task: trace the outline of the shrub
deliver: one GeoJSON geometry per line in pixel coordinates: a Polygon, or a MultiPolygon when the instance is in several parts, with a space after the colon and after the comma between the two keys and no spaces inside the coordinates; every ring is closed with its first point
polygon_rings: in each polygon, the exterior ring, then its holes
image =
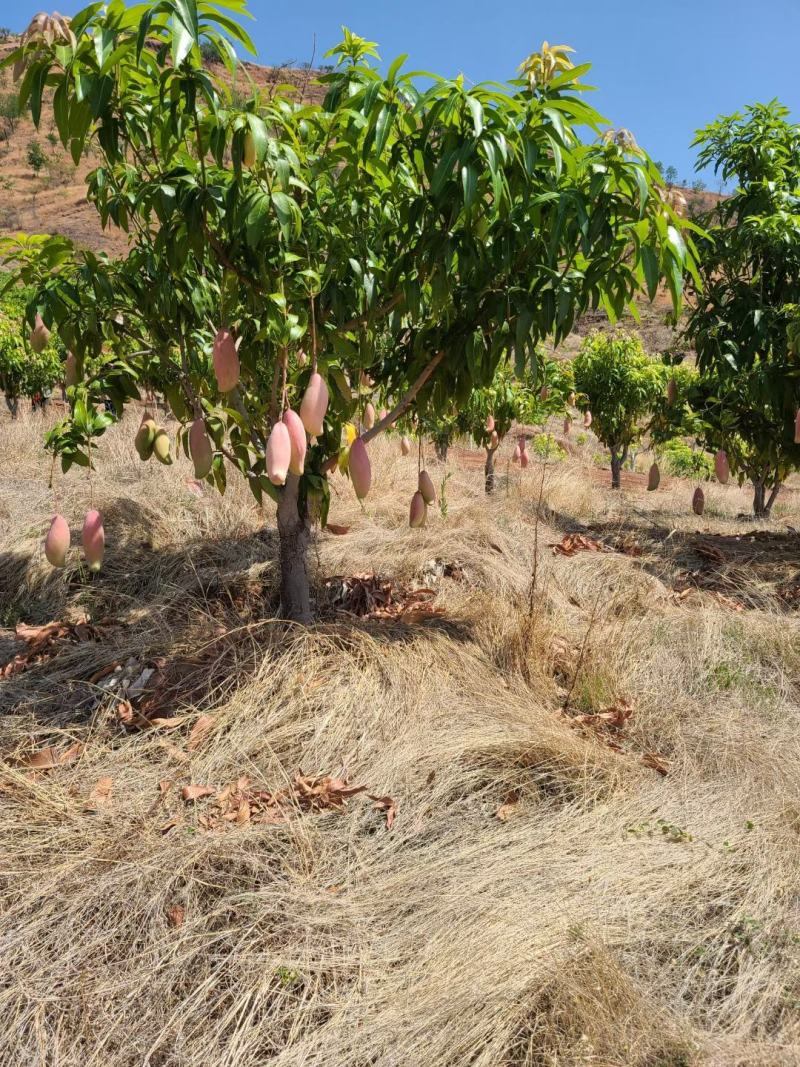
{"type": "Polygon", "coordinates": [[[567,457],[567,453],[560,445],[553,434],[548,433],[535,436],[531,442],[531,449],[537,455],[543,458],[554,461],[562,461],[567,457]]]}
{"type": "Polygon", "coordinates": [[[46,158],[40,144],[35,138],[28,142],[26,156],[27,162],[37,176],[46,162],[46,158]]]}
{"type": "Polygon", "coordinates": [[[663,453],[664,463],[667,473],[676,477],[697,478],[708,480],[712,477],[714,468],[713,459],[709,454],[701,450],[692,448],[681,439],[677,438],[663,445],[663,453]]]}

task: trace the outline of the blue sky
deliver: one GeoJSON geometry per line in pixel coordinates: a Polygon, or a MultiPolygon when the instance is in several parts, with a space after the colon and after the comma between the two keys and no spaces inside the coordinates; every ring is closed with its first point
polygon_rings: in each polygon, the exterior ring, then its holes
{"type": "MultiPolygon", "coordinates": [[[[379,44],[384,61],[406,52],[412,67],[450,75],[461,73],[473,81],[503,80],[513,75],[522,56],[537,49],[544,39],[576,48],[576,61],[593,63],[589,82],[598,88],[591,101],[615,126],[629,127],[654,158],[677,167],[680,179],[694,177],[694,155],[689,146],[696,127],[756,100],[782,99],[800,122],[800,0],[764,0],[757,4],[743,0],[672,0],[658,4],[637,0],[423,0],[306,0],[290,4],[282,0],[249,0],[255,21],[249,25],[262,62],[309,61],[316,33],[316,61],[339,37],[342,23],[379,44]]],[[[0,0],[0,24],[19,30],[48,0],[0,0]]],[[[60,10],[71,15],[84,4],[61,0],[60,10]]],[[[706,176],[709,186],[715,187],[713,176],[706,176]]]]}

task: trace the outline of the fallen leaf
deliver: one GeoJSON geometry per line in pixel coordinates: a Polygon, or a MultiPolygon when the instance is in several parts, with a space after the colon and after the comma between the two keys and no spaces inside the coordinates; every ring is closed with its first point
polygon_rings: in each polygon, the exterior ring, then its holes
{"type": "Polygon", "coordinates": [[[20,765],[36,770],[48,770],[74,762],[82,753],[84,749],[83,743],[77,741],[67,749],[61,752],[51,746],[40,749],[28,755],[22,756],[18,761],[20,765]]]}
{"type": "Polygon", "coordinates": [[[502,822],[506,822],[516,814],[519,808],[520,794],[518,791],[511,791],[506,797],[501,805],[495,813],[495,817],[502,822]]]}
{"type": "Polygon", "coordinates": [[[100,778],[91,791],[88,799],[83,808],[88,812],[96,811],[101,808],[109,806],[111,802],[111,796],[113,784],[113,779],[109,776],[105,776],[100,778]]]}
{"type": "Polygon", "coordinates": [[[660,757],[653,753],[645,753],[641,759],[642,764],[647,767],[654,770],[664,777],[668,774],[669,764],[660,757]]]}
{"type": "Polygon", "coordinates": [[[389,796],[377,796],[368,794],[369,798],[374,801],[374,810],[379,811],[384,811],[386,814],[386,829],[391,831],[397,811],[397,805],[394,799],[389,796]]]}
{"type": "Polygon", "coordinates": [[[187,744],[187,749],[191,751],[195,750],[201,743],[212,729],[216,721],[215,717],[211,715],[205,714],[199,717],[190,732],[187,744]]]}
{"type": "Polygon", "coordinates": [[[168,730],[172,730],[182,725],[186,720],[186,716],[175,716],[171,717],[155,717],[146,720],[147,725],[152,728],[168,730]]]}
{"type": "Polygon", "coordinates": [[[183,787],[181,792],[182,798],[185,802],[191,802],[215,794],[216,790],[211,787],[199,785],[190,785],[183,787]]]}
{"type": "Polygon", "coordinates": [[[160,834],[165,835],[183,822],[180,817],[176,816],[160,827],[160,834]]]}
{"type": "Polygon", "coordinates": [[[173,904],[166,909],[166,915],[170,926],[174,928],[179,928],[183,925],[185,918],[185,908],[180,904],[173,904]]]}
{"type": "Polygon", "coordinates": [[[561,554],[567,556],[573,556],[579,551],[601,552],[605,550],[604,546],[596,540],[579,534],[566,534],[560,543],[552,543],[548,545],[553,549],[553,554],[561,554]]]}
{"type": "Polygon", "coordinates": [[[325,529],[330,533],[337,536],[343,536],[349,533],[351,527],[330,523],[326,523],[325,529]]]}

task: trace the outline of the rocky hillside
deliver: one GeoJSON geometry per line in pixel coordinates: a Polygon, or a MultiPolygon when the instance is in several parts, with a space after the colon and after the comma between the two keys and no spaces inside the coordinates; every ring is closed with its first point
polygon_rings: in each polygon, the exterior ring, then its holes
{"type": "MultiPolygon", "coordinates": [[[[16,117],[16,94],[10,70],[2,70],[0,74],[0,236],[20,232],[64,234],[78,244],[96,251],[123,252],[126,244],[125,236],[114,230],[102,232],[96,210],[85,200],[85,176],[97,164],[90,151],[76,168],[59,142],[52,118],[45,107],[40,130],[36,130],[29,114],[16,117]]],[[[233,91],[247,92],[251,83],[267,91],[279,84],[293,84],[310,99],[321,98],[323,90],[316,80],[317,71],[292,70],[242,63],[233,91]]],[[[16,47],[16,38],[0,40],[0,62],[16,47]]]]}

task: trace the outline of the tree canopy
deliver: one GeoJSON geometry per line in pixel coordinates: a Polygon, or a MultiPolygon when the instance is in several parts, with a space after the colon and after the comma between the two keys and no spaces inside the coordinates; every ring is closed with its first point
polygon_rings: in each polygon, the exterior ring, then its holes
{"type": "MultiPolygon", "coordinates": [[[[203,419],[215,451],[209,476],[224,490],[227,465],[244,475],[258,500],[267,493],[279,502],[279,527],[305,523],[307,492],[327,494],[327,474],[360,401],[353,382],[367,371],[395,405],[363,438],[364,444],[414,405],[436,411],[492,382],[498,363],[509,358],[537,375],[536,345],[547,336],[561,341],[583,310],[600,305],[617,318],[642,287],[653,296],[662,277],[678,310],[685,269],[693,269],[693,248],[680,220],[658,194],[659,173],[646,155],[626,138],[601,136],[605,121],[584,99],[581,79],[587,68],[534,55],[510,84],[467,87],[463,80],[405,72],[403,55],[380,74],[375,45],[348,31],[332,53],[335,69],[321,77],[326,99],[315,105],[288,91],[238,101],[227,81],[204,68],[201,53],[214,48],[232,73],[237,63],[231,46],[253,48],[227,5],[195,0],[161,0],[129,8],[114,0],[106,6],[91,5],[73,18],[34,26],[7,61],[21,78],[19,98],[38,124],[49,105],[61,140],[77,161],[88,144],[99,162],[88,177],[87,194],[104,223],[130,234],[130,253],[117,261],[76,248],[64,238],[33,238],[15,243],[5,253],[36,291],[26,310],[31,326],[38,312],[76,356],[78,381],[69,393],[74,410],[104,392],[120,411],[145,379],[174,380],[166,395],[181,424],[203,419]],[[311,445],[302,477],[277,488],[265,475],[265,442],[285,407],[297,404],[314,370],[324,375],[331,396],[323,428],[311,445]],[[219,327],[233,331],[242,370],[236,388],[222,392],[211,370],[212,343],[219,327]]],[[[65,469],[88,454],[92,425],[71,421],[54,440],[65,469]]]]}

